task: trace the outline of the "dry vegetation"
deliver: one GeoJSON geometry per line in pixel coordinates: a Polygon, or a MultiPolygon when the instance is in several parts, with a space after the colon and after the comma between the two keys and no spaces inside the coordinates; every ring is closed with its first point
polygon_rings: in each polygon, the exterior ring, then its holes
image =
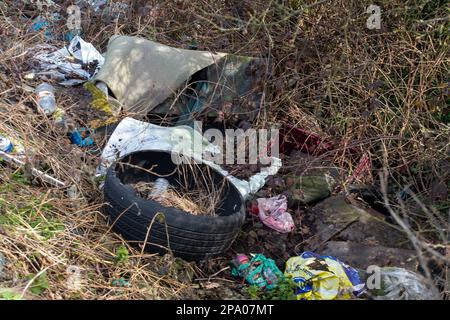
{"type": "MultiPolygon", "coordinates": [[[[260,83],[265,95],[265,109],[261,110],[256,125],[261,127],[281,122],[310,130],[333,142],[338,148],[320,157],[334,162],[341,170],[342,190],[346,190],[348,180],[362,155],[368,154],[372,162],[372,171],[362,182],[378,186],[387,181],[386,201],[417,242],[417,250],[441,267],[442,273],[434,276],[444,292],[449,293],[448,261],[450,253],[448,238],[450,200],[449,87],[450,79],[448,2],[444,0],[368,1],[323,0],[181,1],[133,1],[132,9],[115,17],[83,9],[84,38],[103,51],[110,36],[117,33],[145,37],[169,45],[186,48],[195,46],[201,49],[264,57],[267,61],[267,75],[260,83]],[[379,31],[366,29],[366,7],[373,2],[382,6],[382,27],[379,31]],[[402,191],[415,196],[400,202],[395,195],[402,191]],[[379,171],[384,168],[383,180],[379,181],[379,171]]],[[[0,287],[16,288],[19,296],[31,286],[40,298],[127,299],[180,298],[190,294],[189,284],[157,271],[165,264],[161,257],[144,254],[127,246],[121,238],[110,231],[101,212],[102,196],[92,178],[98,159],[98,153],[88,153],[70,144],[67,138],[53,127],[52,123],[34,110],[33,94],[29,89],[38,83],[23,78],[31,66],[29,58],[33,47],[46,41],[41,33],[30,32],[31,21],[39,13],[34,7],[8,0],[0,2],[0,132],[8,134],[15,132],[26,146],[28,166],[15,170],[3,165],[0,169],[0,252],[9,263],[0,287]],[[79,194],[70,198],[64,190],[49,187],[30,180],[29,169],[31,165],[46,170],[60,180],[78,186],[79,194]],[[67,271],[69,266],[78,266],[87,284],[79,291],[67,291],[67,271]],[[113,281],[125,277],[130,286],[122,286],[113,281]]],[[[58,104],[78,122],[79,101],[73,91],[61,90],[57,96],[58,104]]],[[[60,1],[63,16],[69,1],[60,1]]],[[[54,32],[63,35],[65,21],[54,32]]],[[[54,45],[62,46],[64,42],[55,40],[54,45]]]]}
{"type": "Polygon", "coordinates": [[[213,183],[213,176],[210,167],[202,168],[193,162],[185,166],[181,166],[176,169],[180,177],[187,177],[187,170],[193,174],[193,182],[192,186],[186,178],[181,181],[177,181],[177,186],[169,185],[163,192],[156,194],[152,194],[152,191],[155,186],[155,182],[151,182],[139,181],[131,185],[140,197],[147,199],[151,199],[156,201],[167,207],[175,208],[184,211],[193,215],[210,216],[215,216],[216,208],[220,207],[223,201],[222,196],[225,186],[225,180],[217,185],[213,183]]]}

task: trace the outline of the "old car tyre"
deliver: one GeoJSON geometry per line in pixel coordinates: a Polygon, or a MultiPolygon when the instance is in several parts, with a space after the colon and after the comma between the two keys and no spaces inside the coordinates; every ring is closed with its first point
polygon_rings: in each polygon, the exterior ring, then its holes
{"type": "MultiPolygon", "coordinates": [[[[186,260],[201,260],[222,254],[229,248],[239,232],[245,219],[245,212],[241,195],[234,185],[230,183],[222,174],[210,168],[211,175],[213,184],[224,183],[222,202],[215,211],[215,215],[197,216],[175,208],[166,207],[155,201],[141,198],[129,184],[139,181],[153,181],[162,175],[174,186],[182,179],[193,179],[190,173],[193,169],[183,171],[183,178],[178,167],[172,160],[170,152],[153,150],[136,152],[126,156],[110,167],[107,173],[104,188],[105,204],[104,209],[114,230],[119,233],[129,242],[142,247],[145,243],[145,251],[150,252],[166,253],[169,249],[173,254],[186,260]]],[[[200,168],[207,165],[199,164],[195,168],[200,168]]]]}

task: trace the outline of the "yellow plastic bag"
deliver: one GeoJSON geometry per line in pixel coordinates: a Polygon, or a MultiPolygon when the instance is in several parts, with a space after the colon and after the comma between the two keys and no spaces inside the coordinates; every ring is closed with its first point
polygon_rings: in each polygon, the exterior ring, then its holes
{"type": "Polygon", "coordinates": [[[298,300],[322,300],[345,299],[350,299],[355,295],[360,294],[364,287],[359,278],[357,270],[346,265],[340,261],[330,256],[320,256],[310,252],[305,252],[300,256],[290,258],[286,264],[285,276],[291,277],[297,285],[296,295],[298,300]]]}

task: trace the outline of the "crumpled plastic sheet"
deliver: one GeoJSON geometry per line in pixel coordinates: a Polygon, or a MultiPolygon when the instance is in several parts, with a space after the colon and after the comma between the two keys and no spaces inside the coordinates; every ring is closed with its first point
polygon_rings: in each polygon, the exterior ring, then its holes
{"type": "Polygon", "coordinates": [[[405,269],[404,268],[390,267],[379,268],[381,287],[379,294],[375,294],[374,299],[379,300],[441,300],[439,292],[433,284],[421,275],[405,269]]]}
{"type": "Polygon", "coordinates": [[[41,72],[54,72],[56,76],[62,74],[66,77],[60,84],[69,86],[82,83],[94,77],[104,63],[104,58],[91,43],[86,42],[80,36],[75,36],[68,46],[55,51],[49,51],[57,48],[50,46],[38,46],[37,48],[40,52],[34,56],[34,59],[40,62],[40,66],[41,72]],[[93,72],[86,69],[86,66],[96,64],[96,68],[93,72]]]}
{"type": "Polygon", "coordinates": [[[265,289],[271,289],[275,288],[280,280],[284,278],[283,274],[276,265],[274,260],[266,258],[263,254],[256,254],[249,262],[238,266],[233,266],[232,271],[232,275],[236,277],[240,277],[245,279],[249,284],[265,289]]]}
{"type": "Polygon", "coordinates": [[[365,284],[360,278],[357,270],[349,266],[337,259],[331,256],[321,256],[309,251],[305,251],[299,256],[290,258],[286,263],[286,268],[284,274],[287,277],[292,277],[292,280],[297,284],[296,295],[298,300],[323,300],[346,299],[361,295],[365,290],[365,284]]]}
{"type": "Polygon", "coordinates": [[[286,233],[290,232],[294,229],[295,225],[293,219],[291,215],[287,210],[287,199],[285,195],[280,195],[275,197],[269,198],[257,198],[258,208],[258,213],[259,217],[263,224],[281,233],[286,233]]]}
{"type": "Polygon", "coordinates": [[[265,185],[265,180],[269,175],[273,175],[277,173],[281,166],[281,159],[274,157],[270,158],[272,164],[268,167],[262,168],[260,172],[254,175],[247,181],[238,179],[230,174],[215,163],[202,159],[202,150],[209,152],[213,155],[221,152],[220,149],[207,141],[199,132],[188,126],[166,127],[159,126],[127,117],[120,122],[111,136],[102,153],[102,161],[97,170],[97,175],[102,175],[106,174],[107,168],[118,159],[133,152],[149,150],[158,150],[173,151],[182,150],[182,154],[204,164],[208,165],[222,174],[238,189],[245,200],[250,194],[255,193],[265,185]],[[179,145],[181,140],[184,146],[179,145]]]}

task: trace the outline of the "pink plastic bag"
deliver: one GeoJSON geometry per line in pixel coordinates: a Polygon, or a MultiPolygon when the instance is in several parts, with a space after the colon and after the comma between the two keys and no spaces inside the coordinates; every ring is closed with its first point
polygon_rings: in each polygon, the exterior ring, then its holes
{"type": "Polygon", "coordinates": [[[287,211],[287,200],[284,195],[280,195],[275,197],[269,198],[261,198],[257,199],[258,206],[259,212],[259,217],[264,224],[269,227],[281,233],[287,233],[292,231],[295,227],[294,222],[291,215],[287,211]]]}

